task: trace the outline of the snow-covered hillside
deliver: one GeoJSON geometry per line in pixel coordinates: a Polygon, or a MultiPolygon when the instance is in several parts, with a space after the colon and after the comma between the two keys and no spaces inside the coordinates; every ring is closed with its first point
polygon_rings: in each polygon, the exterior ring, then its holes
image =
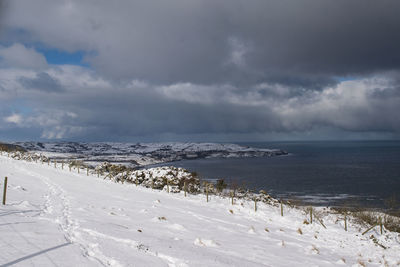
{"type": "Polygon", "coordinates": [[[52,158],[56,158],[60,159],[65,158],[78,158],[87,162],[101,162],[105,161],[129,164],[131,166],[140,166],[186,159],[192,159],[216,157],[263,157],[285,155],[288,153],[284,151],[276,149],[266,149],[246,147],[234,144],[200,143],[105,143],[89,143],[67,142],[44,143],[36,142],[17,142],[16,144],[30,151],[40,153],[52,158]]]}
{"type": "Polygon", "coordinates": [[[204,194],[188,194],[186,198],[183,192],[173,194],[132,184],[120,184],[75,171],[33,162],[15,160],[3,155],[0,159],[0,180],[2,189],[4,176],[8,177],[7,205],[0,207],[0,266],[217,266],[400,266],[400,243],[398,234],[386,231],[381,235],[378,227],[365,235],[360,234],[367,229],[349,220],[347,233],[342,218],[322,208],[317,209],[326,229],[317,221],[310,223],[307,215],[300,209],[283,206],[284,217],[280,216],[280,206],[258,203],[257,211],[254,210],[254,202],[237,199],[233,206],[230,199],[211,196],[208,203],[204,194]]]}

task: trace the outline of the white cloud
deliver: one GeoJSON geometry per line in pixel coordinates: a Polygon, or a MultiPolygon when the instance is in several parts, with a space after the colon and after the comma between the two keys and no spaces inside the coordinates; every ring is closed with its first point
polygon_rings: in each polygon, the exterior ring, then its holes
{"type": "Polygon", "coordinates": [[[18,114],[13,114],[9,116],[4,118],[5,121],[11,123],[13,123],[19,125],[22,123],[22,116],[18,114]]]}

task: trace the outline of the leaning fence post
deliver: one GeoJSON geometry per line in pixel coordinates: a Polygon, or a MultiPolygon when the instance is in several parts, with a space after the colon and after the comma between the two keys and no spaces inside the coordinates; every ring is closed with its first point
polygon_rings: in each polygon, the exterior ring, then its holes
{"type": "Polygon", "coordinates": [[[7,204],[6,203],[6,198],[7,184],[8,179],[6,176],[4,182],[3,198],[3,205],[7,204]]]}
{"type": "Polygon", "coordinates": [[[366,234],[368,232],[376,226],[378,225],[376,224],[375,224],[362,233],[362,235],[366,234]]]}

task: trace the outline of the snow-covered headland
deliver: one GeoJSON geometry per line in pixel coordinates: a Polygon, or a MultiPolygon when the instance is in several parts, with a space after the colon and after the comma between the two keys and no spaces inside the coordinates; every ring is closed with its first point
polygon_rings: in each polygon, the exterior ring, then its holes
{"type": "Polygon", "coordinates": [[[347,218],[347,232],[343,215],[326,208],[314,208],[312,223],[308,211],[300,207],[281,205],[275,200],[259,200],[256,210],[253,198],[230,198],[210,194],[207,202],[206,195],[195,190],[190,192],[167,190],[174,186],[174,181],[196,181],[192,174],[182,169],[165,167],[131,172],[117,172],[108,179],[102,179],[113,173],[112,165],[104,164],[96,168],[103,173],[92,170],[71,168],[67,164],[62,169],[60,163],[42,162],[33,157],[20,160],[9,157],[3,152],[0,158],[0,181],[3,188],[3,177],[8,176],[8,185],[6,205],[0,207],[0,244],[2,251],[0,258],[1,266],[191,266],[400,266],[400,235],[383,228],[382,234],[378,226],[363,234],[370,226],[360,224],[349,214],[347,218]],[[148,181],[164,181],[168,181],[167,189],[163,184],[155,185],[148,181]]]}
{"type": "Polygon", "coordinates": [[[64,142],[47,143],[35,142],[17,142],[15,144],[31,152],[42,154],[53,159],[77,159],[95,165],[106,161],[128,165],[131,167],[142,166],[154,164],[174,161],[204,158],[213,158],[218,157],[222,158],[233,157],[268,157],[273,156],[286,155],[288,152],[277,149],[267,149],[246,147],[234,144],[200,143],[98,143],[64,142]]]}

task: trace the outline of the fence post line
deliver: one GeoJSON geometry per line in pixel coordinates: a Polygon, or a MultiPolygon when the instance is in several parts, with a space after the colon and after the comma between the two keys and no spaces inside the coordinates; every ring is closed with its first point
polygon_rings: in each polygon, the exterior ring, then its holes
{"type": "Polygon", "coordinates": [[[2,204],[5,205],[6,203],[6,199],[7,187],[7,183],[8,179],[9,178],[5,177],[4,184],[3,196],[3,200],[2,204]]]}

